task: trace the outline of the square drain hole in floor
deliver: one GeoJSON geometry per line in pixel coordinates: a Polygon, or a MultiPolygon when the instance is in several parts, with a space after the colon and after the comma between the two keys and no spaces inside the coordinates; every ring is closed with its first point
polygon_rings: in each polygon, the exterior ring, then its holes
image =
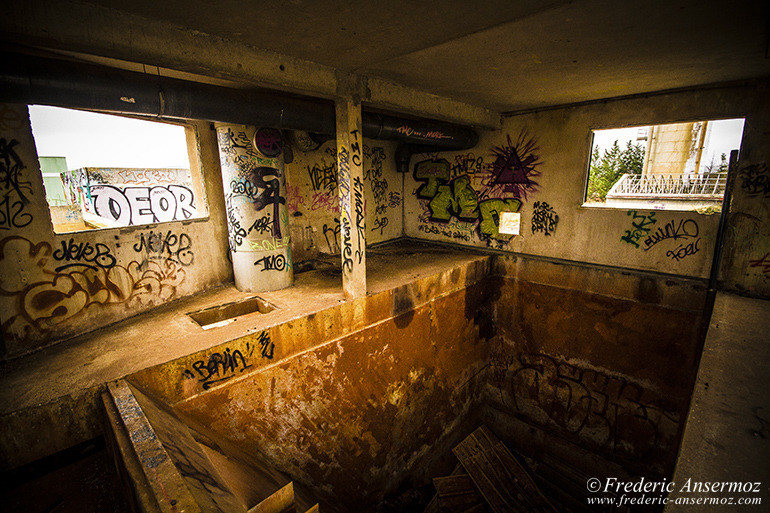
{"type": "Polygon", "coordinates": [[[276,309],[276,307],[260,297],[255,296],[251,298],[218,306],[208,308],[187,314],[195,322],[205,330],[223,326],[235,321],[239,317],[254,313],[266,314],[276,309]]]}

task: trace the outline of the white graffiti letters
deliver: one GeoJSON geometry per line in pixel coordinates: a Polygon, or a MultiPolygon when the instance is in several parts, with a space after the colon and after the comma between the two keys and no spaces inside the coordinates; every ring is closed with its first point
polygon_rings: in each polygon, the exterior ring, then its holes
{"type": "Polygon", "coordinates": [[[189,219],[196,214],[194,203],[194,195],[188,187],[177,185],[146,187],[130,187],[120,188],[109,185],[92,185],[90,189],[95,211],[99,216],[126,226],[189,219]]]}

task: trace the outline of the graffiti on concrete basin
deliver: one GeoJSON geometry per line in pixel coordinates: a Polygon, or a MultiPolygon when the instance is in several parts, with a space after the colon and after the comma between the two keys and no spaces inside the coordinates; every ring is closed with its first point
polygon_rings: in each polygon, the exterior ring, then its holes
{"type": "Polygon", "coordinates": [[[551,206],[546,202],[540,202],[538,201],[533,204],[532,225],[532,233],[542,232],[547,236],[551,235],[556,228],[559,220],[559,217],[551,206]]]}
{"type": "Polygon", "coordinates": [[[169,260],[184,266],[190,266],[194,261],[194,253],[192,250],[192,241],[189,235],[185,233],[175,234],[170,230],[165,233],[152,231],[146,234],[142,232],[139,236],[139,241],[132,247],[136,252],[144,254],[145,260],[169,260]]]}
{"type": "Polygon", "coordinates": [[[191,369],[185,369],[183,375],[189,379],[195,379],[202,384],[203,389],[207,390],[216,384],[229,380],[253,366],[252,358],[256,350],[260,358],[272,359],[274,355],[274,345],[268,331],[263,331],[257,336],[255,341],[250,341],[246,343],[244,350],[227,348],[222,352],[215,352],[207,357],[194,362],[191,369]]]}
{"type": "Polygon", "coordinates": [[[743,191],[750,196],[759,196],[770,197],[770,174],[768,171],[766,163],[761,163],[744,167],[739,171],[740,184],[743,191]]]}
{"type": "Polygon", "coordinates": [[[120,188],[112,185],[91,185],[89,189],[95,211],[99,216],[125,226],[190,219],[196,214],[193,192],[187,187],[180,185],[159,186],[149,187],[145,186],[120,188]]]}
{"type": "Polygon", "coordinates": [[[230,348],[226,348],[224,352],[216,352],[210,355],[205,359],[195,361],[192,366],[193,371],[186,369],[183,374],[189,378],[196,378],[202,385],[204,390],[208,390],[212,386],[217,383],[228,380],[250,368],[252,364],[247,363],[247,358],[251,357],[255,347],[246,342],[246,356],[238,349],[231,350],[230,348]]]}
{"type": "Polygon", "coordinates": [[[749,263],[750,267],[755,268],[761,268],[764,276],[770,276],[770,253],[766,253],[763,257],[754,260],[750,260],[749,263]]]}
{"type": "Polygon", "coordinates": [[[59,262],[65,262],[54,269],[57,273],[71,267],[83,267],[95,270],[98,268],[106,269],[110,269],[115,266],[116,260],[108,246],[102,243],[97,243],[93,245],[89,242],[76,242],[72,237],[67,241],[61,241],[61,247],[53,252],[52,257],[59,262]]]}
{"type": "Polygon", "coordinates": [[[663,226],[658,227],[655,231],[649,234],[644,240],[644,251],[648,250],[660,242],[669,239],[677,240],[682,239],[694,239],[698,237],[699,233],[699,227],[696,221],[691,218],[686,220],[670,221],[663,226]]]}
{"type": "Polygon", "coordinates": [[[632,216],[632,227],[630,230],[626,230],[624,236],[621,237],[621,240],[638,248],[640,247],[639,242],[640,239],[650,233],[652,225],[656,223],[655,212],[651,212],[647,215],[639,214],[635,209],[627,212],[627,216],[632,216]]]}
{"type": "Polygon", "coordinates": [[[545,354],[520,353],[512,362],[494,363],[499,386],[507,388],[508,396],[515,411],[540,424],[553,426],[611,450],[630,453],[635,457],[646,458],[653,450],[671,448],[676,442],[680,415],[656,395],[626,378],[574,365],[545,354]]]}
{"type": "Polygon", "coordinates": [[[0,199],[0,229],[21,228],[30,224],[33,219],[32,215],[25,211],[29,200],[26,196],[32,194],[31,182],[22,179],[22,170],[27,168],[16,152],[15,148],[19,143],[14,138],[9,141],[4,138],[0,138],[0,189],[2,193],[2,199],[0,199]]]}

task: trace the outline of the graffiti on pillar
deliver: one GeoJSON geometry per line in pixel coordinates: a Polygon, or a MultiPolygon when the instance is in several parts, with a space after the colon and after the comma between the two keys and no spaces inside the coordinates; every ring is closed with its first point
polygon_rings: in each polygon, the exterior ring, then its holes
{"type": "Polygon", "coordinates": [[[2,190],[2,199],[0,199],[0,229],[22,228],[30,224],[33,219],[32,215],[25,211],[29,201],[28,195],[32,194],[31,182],[23,180],[21,171],[27,168],[14,148],[20,143],[14,139],[8,140],[0,137],[0,190],[2,190]]]}
{"type": "Polygon", "coordinates": [[[356,177],[353,182],[353,193],[355,217],[357,249],[356,256],[358,263],[362,262],[364,254],[365,239],[364,188],[363,183],[360,177],[356,177]]]}
{"type": "Polygon", "coordinates": [[[532,233],[543,232],[546,236],[550,236],[555,230],[559,220],[559,217],[551,206],[546,202],[541,202],[537,201],[533,204],[532,225],[532,233]]]}
{"type": "Polygon", "coordinates": [[[627,212],[627,216],[632,216],[632,228],[625,231],[625,234],[621,238],[621,240],[638,248],[640,247],[639,243],[640,239],[650,233],[652,225],[658,222],[655,218],[655,212],[650,212],[648,215],[640,214],[635,210],[631,210],[627,212]]]}
{"type": "Polygon", "coordinates": [[[284,254],[279,254],[275,255],[266,255],[254,262],[254,265],[260,267],[260,271],[285,271],[291,269],[291,265],[284,254]]]}
{"type": "Polygon", "coordinates": [[[351,195],[350,180],[350,155],[346,147],[341,146],[338,155],[339,179],[339,190],[341,207],[340,226],[340,232],[342,240],[342,266],[343,272],[348,273],[352,272],[353,268],[353,251],[351,235],[351,208],[350,199],[351,195]]]}
{"type": "Polygon", "coordinates": [[[286,237],[282,238],[271,237],[256,241],[248,240],[249,250],[253,252],[262,252],[273,251],[278,249],[287,248],[290,246],[290,236],[287,235],[286,237]]]}
{"type": "Polygon", "coordinates": [[[488,168],[490,175],[486,189],[481,193],[480,198],[497,197],[502,198],[512,196],[516,199],[527,199],[527,195],[537,190],[538,184],[535,180],[541,173],[538,168],[542,163],[537,153],[538,148],[534,139],[522,132],[514,143],[508,134],[507,143],[493,148],[492,153],[494,160],[488,168]]]}
{"type": "Polygon", "coordinates": [[[157,186],[121,187],[103,184],[89,186],[89,190],[95,212],[99,216],[124,226],[148,224],[161,222],[186,220],[196,216],[196,210],[193,193],[190,188],[180,185],[157,186]]]}
{"type": "Polygon", "coordinates": [[[255,210],[260,211],[272,205],[273,209],[273,235],[281,238],[280,205],[286,203],[286,199],[280,194],[280,179],[282,175],[279,169],[265,166],[259,166],[245,169],[241,176],[231,181],[231,190],[233,197],[243,197],[253,204],[255,210]]]}
{"type": "Polygon", "coordinates": [[[256,132],[254,138],[254,146],[264,155],[270,158],[274,158],[281,154],[282,150],[282,140],[280,132],[278,130],[270,128],[259,128],[256,132]]]}

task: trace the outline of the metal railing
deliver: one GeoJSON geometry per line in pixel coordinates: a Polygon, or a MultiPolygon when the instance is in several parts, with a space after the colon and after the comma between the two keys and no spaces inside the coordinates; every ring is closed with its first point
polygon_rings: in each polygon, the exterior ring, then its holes
{"type": "Polygon", "coordinates": [[[652,196],[659,197],[708,197],[721,198],[724,194],[727,181],[727,172],[713,172],[694,175],[647,175],[625,174],[615,184],[608,193],[606,197],[648,197],[652,196]]]}

